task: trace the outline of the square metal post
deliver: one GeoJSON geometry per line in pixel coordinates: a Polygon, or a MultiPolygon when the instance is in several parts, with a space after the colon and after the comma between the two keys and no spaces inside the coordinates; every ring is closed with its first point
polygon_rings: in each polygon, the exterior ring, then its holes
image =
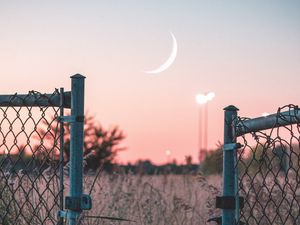
{"type": "MultiPolygon", "coordinates": [[[[81,199],[83,194],[83,155],[84,133],[84,81],[85,77],[79,74],[71,76],[72,81],[71,98],[71,117],[75,119],[71,124],[70,150],[70,199],[81,199]]],[[[82,210],[80,209],[70,209],[69,214],[69,225],[75,225],[80,214],[82,210]]]]}
{"type": "MultiPolygon", "coordinates": [[[[225,108],[224,107],[225,112],[224,129],[224,138],[223,161],[223,197],[227,197],[236,198],[236,187],[237,189],[236,183],[237,175],[235,170],[236,156],[236,141],[235,128],[234,124],[237,117],[237,113],[238,109],[235,106],[231,105],[225,108]],[[228,146],[233,146],[230,148],[226,147],[228,146]]],[[[232,208],[222,208],[222,225],[236,225],[235,217],[235,213],[236,209],[232,208]]],[[[239,207],[236,203],[234,207],[239,207]]]]}

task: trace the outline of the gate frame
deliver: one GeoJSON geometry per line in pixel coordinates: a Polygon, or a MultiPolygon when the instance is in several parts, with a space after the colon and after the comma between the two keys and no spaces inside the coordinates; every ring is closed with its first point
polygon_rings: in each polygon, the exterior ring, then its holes
{"type": "Polygon", "coordinates": [[[71,77],[71,116],[63,116],[58,119],[62,122],[70,123],[71,127],[70,132],[70,165],[69,169],[70,175],[70,187],[69,196],[65,196],[65,210],[58,211],[58,217],[65,218],[67,219],[69,225],[76,225],[80,215],[83,210],[90,210],[92,206],[92,201],[90,196],[83,193],[83,157],[84,135],[84,90],[85,82],[84,84],[85,77],[80,74],[76,74],[71,77]]]}
{"type": "Polygon", "coordinates": [[[47,107],[51,106],[60,108],[60,113],[58,118],[60,125],[60,162],[64,161],[63,153],[64,139],[63,135],[64,133],[64,127],[63,123],[67,122],[71,124],[70,143],[70,189],[69,196],[67,196],[63,199],[64,182],[63,177],[64,170],[63,163],[60,163],[59,173],[61,194],[60,197],[60,210],[57,214],[59,219],[58,224],[63,225],[63,218],[67,219],[69,225],[75,225],[82,211],[91,209],[92,205],[91,196],[83,194],[83,155],[84,133],[84,83],[85,77],[80,74],[76,74],[71,77],[71,92],[64,92],[64,88],[60,88],[59,95],[43,94],[37,99],[25,94],[0,95],[0,107],[4,107],[8,106],[15,107],[23,107],[27,106],[36,107],[47,107]],[[64,108],[71,108],[71,116],[64,116],[64,108]],[[51,102],[47,101],[51,98],[51,102]]]}
{"type": "Polygon", "coordinates": [[[92,201],[90,196],[83,194],[83,157],[84,135],[84,83],[85,77],[80,74],[76,74],[71,76],[72,82],[71,87],[71,116],[68,116],[61,118],[64,122],[68,122],[71,124],[70,151],[70,189],[69,196],[66,196],[65,201],[65,208],[69,211],[60,211],[58,215],[69,219],[69,225],[76,225],[82,210],[90,210],[92,206],[92,201]]]}
{"type": "Polygon", "coordinates": [[[240,208],[243,203],[243,199],[238,196],[239,192],[238,187],[238,169],[236,165],[237,161],[237,149],[243,146],[236,142],[237,138],[238,137],[248,133],[280,127],[295,124],[300,122],[300,110],[289,110],[284,112],[280,112],[281,117],[278,117],[278,113],[268,115],[246,120],[242,123],[238,123],[237,116],[237,112],[239,109],[232,105],[230,105],[225,108],[224,125],[224,135],[223,158],[223,197],[217,197],[216,206],[222,209],[222,225],[235,225],[239,221],[239,224],[245,224],[240,221],[240,208]]]}

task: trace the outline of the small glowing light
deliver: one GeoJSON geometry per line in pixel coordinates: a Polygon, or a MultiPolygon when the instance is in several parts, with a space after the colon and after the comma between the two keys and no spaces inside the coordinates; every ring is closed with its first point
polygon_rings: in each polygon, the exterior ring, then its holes
{"type": "Polygon", "coordinates": [[[261,116],[266,117],[270,115],[270,114],[266,112],[261,114],[263,115],[261,116]]]}
{"type": "Polygon", "coordinates": [[[197,96],[196,94],[196,102],[199,104],[204,104],[208,101],[207,96],[202,94],[198,94],[197,96]]]}
{"type": "Polygon", "coordinates": [[[170,150],[166,150],[165,154],[168,156],[172,155],[171,154],[171,151],[170,150]]]}
{"type": "Polygon", "coordinates": [[[215,96],[215,93],[214,92],[210,92],[206,95],[207,101],[211,101],[215,96]]]}
{"type": "Polygon", "coordinates": [[[209,101],[210,101],[215,97],[215,93],[214,92],[210,92],[206,94],[197,94],[196,97],[196,102],[201,105],[201,104],[205,104],[209,101]]]}

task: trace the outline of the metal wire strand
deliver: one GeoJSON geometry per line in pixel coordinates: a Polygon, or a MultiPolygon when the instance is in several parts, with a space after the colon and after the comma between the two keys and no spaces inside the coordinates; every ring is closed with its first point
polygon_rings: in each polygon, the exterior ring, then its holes
{"type": "MultiPolygon", "coordinates": [[[[238,195],[244,197],[244,207],[241,211],[240,220],[246,224],[251,225],[256,225],[260,224],[269,225],[281,225],[300,224],[300,187],[299,183],[300,167],[300,134],[298,112],[298,106],[289,104],[278,109],[276,123],[273,128],[267,130],[254,132],[240,136],[238,140],[244,147],[239,150],[236,167],[239,171],[239,180],[238,195]],[[283,126],[279,126],[279,121],[287,121],[288,125],[283,126]]],[[[248,118],[238,118],[238,127],[235,129],[240,129],[248,118]]]]}
{"type": "Polygon", "coordinates": [[[56,119],[60,114],[60,108],[52,105],[52,99],[59,97],[59,93],[56,89],[52,94],[48,95],[34,91],[30,91],[27,95],[21,95],[15,94],[4,98],[6,102],[2,101],[0,109],[0,224],[32,225],[56,225],[58,221],[57,216],[57,212],[61,207],[62,190],[59,184],[59,170],[61,163],[59,155],[61,149],[59,144],[60,140],[59,123],[56,119]],[[37,106],[42,102],[42,106],[37,106]]]}

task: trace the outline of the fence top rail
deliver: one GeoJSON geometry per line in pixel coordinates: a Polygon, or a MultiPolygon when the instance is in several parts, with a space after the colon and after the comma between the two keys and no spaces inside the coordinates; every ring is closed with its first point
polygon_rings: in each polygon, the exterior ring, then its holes
{"type": "MultiPolygon", "coordinates": [[[[55,94],[42,94],[38,93],[37,96],[34,92],[30,92],[27,94],[20,94],[4,95],[0,95],[0,107],[6,107],[10,106],[15,107],[20,107],[24,106],[33,107],[37,106],[38,107],[59,107],[61,106],[60,95],[59,93],[55,94]]],[[[66,108],[71,108],[71,92],[64,92],[64,101],[63,99],[64,104],[63,107],[66,108]]]]}
{"type": "Polygon", "coordinates": [[[248,133],[260,131],[283,126],[295,124],[300,123],[300,109],[295,108],[295,109],[282,112],[278,111],[277,113],[268,115],[269,116],[263,116],[251,119],[242,120],[238,120],[236,124],[236,137],[241,136],[248,133]]]}

